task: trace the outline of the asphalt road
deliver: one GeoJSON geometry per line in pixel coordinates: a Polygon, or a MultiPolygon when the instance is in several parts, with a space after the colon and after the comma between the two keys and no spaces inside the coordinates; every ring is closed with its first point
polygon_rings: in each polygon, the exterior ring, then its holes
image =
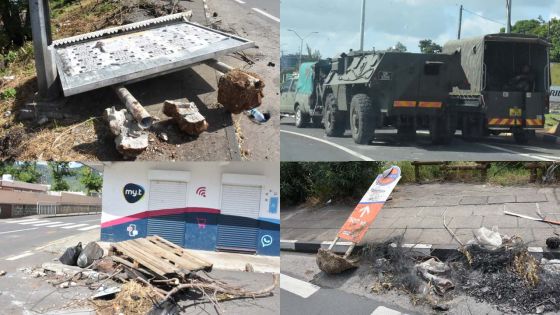
{"type": "Polygon", "coordinates": [[[53,217],[45,218],[36,216],[19,218],[5,219],[0,220],[0,270],[6,262],[14,262],[32,255],[35,248],[56,240],[87,231],[99,229],[100,219],[100,213],[93,215],[86,215],[59,217],[53,217]]]}
{"type": "Polygon", "coordinates": [[[511,136],[490,136],[479,142],[465,142],[458,132],[451,145],[431,145],[428,132],[418,131],[415,141],[400,142],[394,129],[385,129],[377,131],[375,140],[369,145],[359,145],[354,143],[349,130],[344,136],[339,138],[325,136],[324,129],[314,128],[295,128],[292,118],[284,118],[281,122],[281,131],[280,140],[282,161],[346,161],[379,160],[412,160],[445,161],[471,160],[476,161],[539,161],[560,160],[560,145],[541,142],[539,139],[533,139],[526,145],[517,145],[511,136]]]}
{"type": "Polygon", "coordinates": [[[280,21],[280,4],[278,0],[231,0],[243,6],[250,8],[254,11],[271,20],[278,22],[280,21]]]}

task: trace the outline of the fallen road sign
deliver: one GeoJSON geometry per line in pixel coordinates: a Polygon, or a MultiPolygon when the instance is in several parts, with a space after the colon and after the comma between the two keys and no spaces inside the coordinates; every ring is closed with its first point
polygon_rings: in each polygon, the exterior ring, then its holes
{"type": "Polygon", "coordinates": [[[355,243],[359,243],[362,239],[370,226],[373,222],[401,177],[400,167],[393,166],[377,176],[375,180],[339,231],[336,237],[355,243]]]}

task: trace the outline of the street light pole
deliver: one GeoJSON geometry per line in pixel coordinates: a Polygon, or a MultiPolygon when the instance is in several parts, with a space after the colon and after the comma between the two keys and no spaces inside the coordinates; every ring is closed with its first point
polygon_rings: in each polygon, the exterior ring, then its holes
{"type": "Polygon", "coordinates": [[[295,30],[289,29],[287,30],[290,31],[294,33],[300,40],[300,49],[299,56],[298,69],[300,68],[302,61],[302,55],[303,43],[306,38],[314,34],[318,34],[320,32],[312,32],[303,37],[300,36],[295,30]]]}
{"type": "Polygon", "coordinates": [[[511,31],[511,10],[512,0],[506,0],[507,19],[506,29],[506,33],[510,33],[511,31]]]}
{"type": "Polygon", "coordinates": [[[363,52],[364,36],[365,17],[365,7],[366,5],[365,0],[362,0],[361,18],[360,37],[360,52],[363,52]]]}

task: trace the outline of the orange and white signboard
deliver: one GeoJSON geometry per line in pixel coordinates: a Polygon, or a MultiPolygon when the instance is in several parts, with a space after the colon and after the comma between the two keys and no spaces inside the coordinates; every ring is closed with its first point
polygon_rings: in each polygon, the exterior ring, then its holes
{"type": "Polygon", "coordinates": [[[401,169],[397,166],[393,166],[382,173],[378,175],[375,180],[339,231],[337,236],[342,239],[355,243],[359,243],[376,217],[401,177],[401,169]]]}

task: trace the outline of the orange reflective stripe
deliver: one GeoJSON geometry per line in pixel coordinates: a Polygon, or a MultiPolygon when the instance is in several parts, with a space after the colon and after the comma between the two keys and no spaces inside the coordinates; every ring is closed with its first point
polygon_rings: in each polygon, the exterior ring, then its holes
{"type": "Polygon", "coordinates": [[[441,108],[442,106],[442,102],[427,102],[421,101],[418,106],[420,107],[429,108],[441,108]]]}
{"type": "Polygon", "coordinates": [[[488,124],[491,125],[495,125],[499,124],[499,119],[497,118],[493,118],[489,120],[488,124]]]}
{"type": "Polygon", "coordinates": [[[394,101],[393,107],[415,107],[416,105],[416,101],[394,101]]]}

